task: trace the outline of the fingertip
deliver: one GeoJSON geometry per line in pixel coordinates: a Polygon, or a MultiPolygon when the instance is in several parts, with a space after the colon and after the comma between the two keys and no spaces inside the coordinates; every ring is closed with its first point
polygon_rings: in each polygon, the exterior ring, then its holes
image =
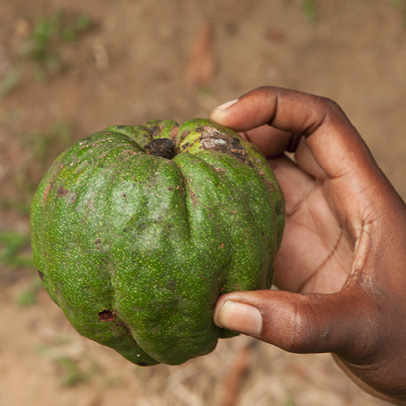
{"type": "Polygon", "coordinates": [[[222,125],[227,125],[228,109],[232,106],[239,101],[239,99],[236,99],[232,100],[222,104],[214,109],[213,110],[210,115],[211,120],[212,120],[222,125]]]}
{"type": "Polygon", "coordinates": [[[260,336],[262,329],[262,316],[259,310],[253,306],[231,300],[226,300],[218,305],[216,308],[214,316],[214,322],[219,327],[241,332],[242,333],[253,336],[260,336]]]}
{"type": "Polygon", "coordinates": [[[231,128],[236,131],[243,132],[267,124],[274,113],[273,107],[276,102],[275,90],[260,88],[249,92],[238,98],[225,103],[215,108],[212,112],[210,116],[211,119],[221,125],[231,128]]]}

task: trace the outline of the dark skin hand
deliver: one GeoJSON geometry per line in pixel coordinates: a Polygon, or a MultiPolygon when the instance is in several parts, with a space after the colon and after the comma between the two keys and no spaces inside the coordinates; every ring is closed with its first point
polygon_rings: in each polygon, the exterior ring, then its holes
{"type": "Polygon", "coordinates": [[[275,260],[275,285],[281,290],[267,290],[251,292],[234,292],[221,296],[216,306],[214,320],[217,325],[242,332],[291,352],[300,353],[332,353],[337,362],[350,377],[367,392],[395,404],[406,405],[406,206],[377,165],[366,145],[340,108],[331,100],[284,89],[268,87],[253,90],[236,101],[219,107],[212,112],[211,119],[238,132],[255,144],[267,156],[284,193],[286,201],[286,224],[282,243],[275,260]],[[283,154],[288,150],[294,153],[294,161],[283,154]]]}

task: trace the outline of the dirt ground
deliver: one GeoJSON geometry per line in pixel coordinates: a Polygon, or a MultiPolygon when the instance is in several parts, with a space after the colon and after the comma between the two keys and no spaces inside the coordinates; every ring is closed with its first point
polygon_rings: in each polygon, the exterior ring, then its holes
{"type": "Polygon", "coordinates": [[[30,259],[28,214],[29,202],[40,179],[57,154],[75,140],[113,124],[138,124],[154,118],[173,118],[181,121],[195,117],[207,117],[212,108],[257,86],[271,84],[327,96],[338,102],[366,140],[379,164],[402,196],[406,199],[406,140],[405,136],[406,82],[406,2],[402,0],[272,0],[165,0],[95,0],[62,2],[57,0],[0,0],[0,362],[0,406],[103,406],[112,404],[125,406],[196,405],[356,406],[385,404],[363,393],[336,366],[329,355],[294,355],[242,336],[221,342],[213,353],[177,367],[160,366],[149,368],[135,367],[112,351],[79,336],[39,285],[30,259]]]}

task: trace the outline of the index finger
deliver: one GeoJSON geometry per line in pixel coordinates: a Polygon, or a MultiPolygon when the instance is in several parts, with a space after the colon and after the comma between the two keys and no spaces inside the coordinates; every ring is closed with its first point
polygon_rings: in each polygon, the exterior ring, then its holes
{"type": "MultiPolygon", "coordinates": [[[[248,132],[249,137],[253,143],[263,145],[275,141],[275,132],[264,129],[260,131],[249,131],[268,125],[287,134],[293,134],[297,139],[304,136],[318,164],[324,171],[328,177],[337,177],[349,170],[364,171],[372,165],[373,161],[367,147],[353,126],[338,105],[329,99],[295,91],[273,87],[261,87],[246,94],[225,109],[217,109],[213,111],[211,116],[214,121],[238,131],[248,132]]],[[[292,136],[286,134],[284,144],[287,149],[292,136]]]]}

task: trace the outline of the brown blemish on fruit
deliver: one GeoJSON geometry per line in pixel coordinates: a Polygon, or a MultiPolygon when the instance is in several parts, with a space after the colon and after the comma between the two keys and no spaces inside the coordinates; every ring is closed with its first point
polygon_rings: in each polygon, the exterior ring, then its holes
{"type": "Polygon", "coordinates": [[[180,138],[180,140],[184,140],[190,133],[190,130],[185,130],[181,133],[180,138]]]}
{"type": "Polygon", "coordinates": [[[178,134],[179,126],[176,126],[170,130],[170,134],[169,138],[174,141],[175,141],[178,134]]]}
{"type": "Polygon", "coordinates": [[[66,199],[68,205],[73,205],[77,200],[77,194],[75,193],[70,193],[70,191],[62,186],[59,186],[57,190],[57,195],[66,199]]]}
{"type": "Polygon", "coordinates": [[[59,186],[57,190],[57,192],[58,196],[62,197],[67,195],[69,192],[70,191],[66,189],[62,186],[59,186]]]}
{"type": "Polygon", "coordinates": [[[246,152],[241,143],[239,139],[220,132],[216,129],[211,127],[200,127],[196,130],[201,133],[200,140],[201,145],[203,149],[217,151],[224,154],[231,156],[248,165],[253,166],[249,160],[246,152]]]}
{"type": "Polygon", "coordinates": [[[41,281],[44,281],[44,275],[41,271],[37,270],[38,275],[41,281]]]}
{"type": "MultiPolygon", "coordinates": [[[[45,203],[46,201],[47,195],[48,197],[49,192],[53,186],[56,179],[58,175],[59,171],[56,171],[53,175],[51,180],[47,187],[46,187],[43,198],[43,202],[45,203]]],[[[59,170],[63,168],[64,166],[64,164],[62,164],[59,166],[59,170]]]]}
{"type": "Polygon", "coordinates": [[[99,238],[97,238],[94,243],[95,243],[96,247],[97,250],[101,250],[101,239],[99,238]]]}
{"type": "Polygon", "coordinates": [[[114,321],[116,317],[113,311],[109,310],[104,310],[98,313],[98,317],[100,321],[114,321]]]}
{"type": "Polygon", "coordinates": [[[52,186],[52,184],[50,184],[46,187],[43,198],[43,202],[45,203],[47,197],[52,186]]]}
{"type": "Polygon", "coordinates": [[[188,142],[185,142],[187,143],[183,143],[181,146],[181,149],[184,151],[190,148],[193,144],[192,144],[188,142]]]}

